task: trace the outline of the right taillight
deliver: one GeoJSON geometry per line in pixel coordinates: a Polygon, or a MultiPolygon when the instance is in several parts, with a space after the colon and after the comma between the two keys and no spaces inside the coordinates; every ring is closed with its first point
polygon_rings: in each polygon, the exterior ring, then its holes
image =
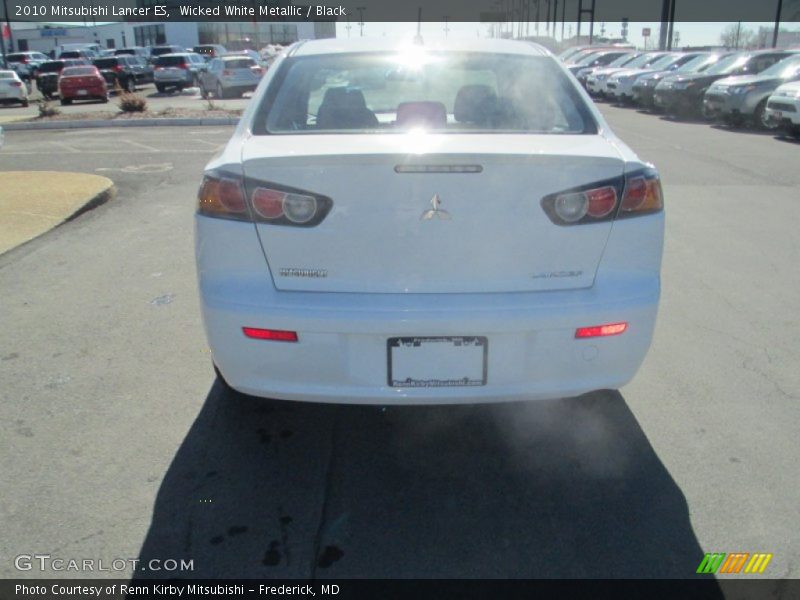
{"type": "Polygon", "coordinates": [[[617,216],[621,218],[653,213],[663,210],[663,196],[659,177],[655,169],[646,169],[627,176],[624,191],[617,216]]]}
{"type": "Polygon", "coordinates": [[[659,176],[654,168],[645,168],[630,173],[616,179],[602,181],[570,189],[543,197],[541,204],[543,209],[554,224],[565,226],[603,222],[615,219],[655,213],[663,209],[663,200],[659,176]]]}
{"type": "Polygon", "coordinates": [[[301,227],[311,227],[320,223],[329,213],[333,203],[330,198],[305,191],[254,180],[242,181],[241,177],[209,171],[205,176],[199,191],[198,213],[205,216],[238,220],[254,221],[260,223],[301,227]]]}

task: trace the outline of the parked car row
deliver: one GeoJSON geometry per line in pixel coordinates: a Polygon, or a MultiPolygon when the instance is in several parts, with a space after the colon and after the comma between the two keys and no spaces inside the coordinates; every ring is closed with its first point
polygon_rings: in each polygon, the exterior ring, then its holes
{"type": "Polygon", "coordinates": [[[622,51],[605,48],[581,49],[562,60],[591,96],[625,105],[633,105],[678,117],[701,117],[731,125],[749,125],[763,129],[781,128],[788,134],[800,137],[800,109],[798,105],[800,86],[800,49],[741,51],[640,52],[633,50],[622,51]]]}

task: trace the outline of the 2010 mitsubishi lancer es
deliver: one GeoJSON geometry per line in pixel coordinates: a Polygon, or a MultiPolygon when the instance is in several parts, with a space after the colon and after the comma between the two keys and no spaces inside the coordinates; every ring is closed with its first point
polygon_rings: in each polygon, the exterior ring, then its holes
{"type": "Polygon", "coordinates": [[[275,399],[391,405],[565,398],[598,389],[621,387],[635,375],[651,343],[659,298],[664,219],[660,176],[616,137],[575,79],[542,46],[507,40],[398,45],[382,40],[331,40],[298,42],[276,61],[258,88],[227,147],[205,169],[196,217],[196,255],[203,320],[215,365],[222,381],[242,393],[275,399]]]}

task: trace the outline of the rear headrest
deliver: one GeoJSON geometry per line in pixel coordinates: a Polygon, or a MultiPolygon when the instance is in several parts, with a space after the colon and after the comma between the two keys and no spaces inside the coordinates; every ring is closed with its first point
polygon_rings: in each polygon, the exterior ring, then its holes
{"type": "Polygon", "coordinates": [[[367,108],[363,93],[357,88],[337,87],[327,89],[317,114],[317,129],[356,129],[375,128],[380,124],[374,113],[367,108]]]}
{"type": "Polygon", "coordinates": [[[359,89],[344,87],[334,87],[326,90],[322,104],[332,109],[338,109],[342,108],[349,109],[357,109],[366,108],[366,103],[363,93],[359,89]]]}
{"type": "Polygon", "coordinates": [[[436,129],[440,129],[446,127],[447,117],[447,111],[445,106],[442,102],[426,101],[421,101],[417,102],[407,102],[399,104],[397,108],[395,126],[399,128],[408,128],[416,126],[436,129]]]}
{"type": "Polygon", "coordinates": [[[495,114],[497,98],[496,94],[492,88],[487,85],[472,84],[463,86],[458,90],[454,105],[454,116],[457,121],[463,123],[474,123],[481,124],[486,122],[495,114]]]}

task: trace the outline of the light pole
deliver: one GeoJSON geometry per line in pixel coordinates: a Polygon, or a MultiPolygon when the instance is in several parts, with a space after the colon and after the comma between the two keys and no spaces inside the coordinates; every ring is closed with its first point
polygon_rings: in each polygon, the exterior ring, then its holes
{"type": "Polygon", "coordinates": [[[772,46],[774,48],[776,48],[779,34],[779,29],[782,7],[782,0],[778,0],[777,5],[775,21],[773,33],[772,46]]]}
{"type": "Polygon", "coordinates": [[[360,37],[363,37],[363,30],[364,24],[363,15],[363,11],[366,10],[366,7],[360,6],[361,7],[356,7],[356,9],[359,13],[359,21],[360,33],[360,37]]]}

